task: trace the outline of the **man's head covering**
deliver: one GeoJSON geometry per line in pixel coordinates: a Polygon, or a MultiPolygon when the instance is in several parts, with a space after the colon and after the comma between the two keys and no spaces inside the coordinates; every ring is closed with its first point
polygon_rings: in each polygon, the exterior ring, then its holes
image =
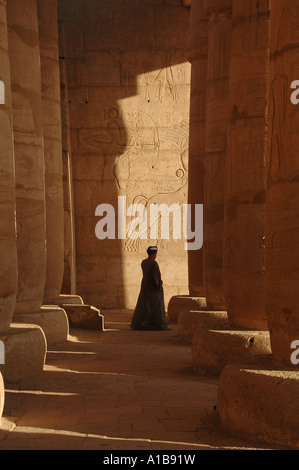
{"type": "Polygon", "coordinates": [[[157,246],[149,246],[147,250],[147,254],[150,255],[150,254],[157,253],[158,249],[157,246]]]}

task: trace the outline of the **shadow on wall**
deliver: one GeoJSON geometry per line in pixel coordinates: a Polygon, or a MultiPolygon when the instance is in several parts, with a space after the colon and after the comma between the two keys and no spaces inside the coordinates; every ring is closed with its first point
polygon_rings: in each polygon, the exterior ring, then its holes
{"type": "Polygon", "coordinates": [[[140,262],[146,255],[146,247],[153,242],[159,245],[159,261],[165,283],[166,299],[176,294],[185,293],[188,289],[187,253],[184,249],[184,240],[122,240],[112,239],[98,240],[95,234],[95,228],[99,219],[94,215],[99,204],[111,204],[114,208],[117,216],[118,196],[126,196],[127,207],[133,203],[185,203],[187,199],[190,68],[186,58],[185,47],[189,10],[183,7],[180,0],[170,2],[164,1],[88,0],[59,0],[59,19],[64,41],[70,120],[70,128],[74,194],[77,292],[86,302],[101,308],[134,308],[141,280],[140,262]]]}

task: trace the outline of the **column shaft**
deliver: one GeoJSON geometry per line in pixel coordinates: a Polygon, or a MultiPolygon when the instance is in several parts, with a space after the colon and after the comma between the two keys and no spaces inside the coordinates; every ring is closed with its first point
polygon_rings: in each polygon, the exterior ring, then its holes
{"type": "Polygon", "coordinates": [[[299,19],[299,1],[289,0],[282,2],[276,0],[271,2],[270,41],[270,56],[268,90],[269,101],[267,187],[266,204],[266,304],[272,351],[275,358],[286,362],[290,364],[291,344],[293,340],[299,340],[299,299],[298,295],[299,273],[299,162],[298,154],[299,138],[298,130],[299,124],[298,105],[296,99],[293,104],[290,97],[294,90],[290,87],[294,80],[299,80],[299,64],[298,60],[299,46],[299,31],[297,26],[299,19]]]}
{"type": "MultiPolygon", "coordinates": [[[[192,5],[190,15],[190,23],[187,48],[188,48],[188,58],[191,64],[191,85],[190,108],[189,147],[189,153],[188,202],[193,208],[195,204],[204,204],[204,181],[205,159],[205,130],[206,108],[207,73],[208,39],[208,20],[203,11],[203,0],[199,0],[192,5]]],[[[189,250],[188,255],[189,291],[191,296],[204,296],[203,265],[203,249],[199,250],[189,250]]]]}
{"type": "Polygon", "coordinates": [[[229,111],[229,65],[231,34],[231,1],[204,0],[204,6],[205,14],[209,16],[208,74],[207,81],[206,128],[206,155],[205,178],[204,215],[204,269],[205,291],[208,309],[225,309],[223,286],[223,235],[224,213],[224,180],[226,160],[227,138],[227,130],[229,111]]]}
{"type": "MultiPolygon", "coordinates": [[[[57,144],[60,119],[56,109],[59,102],[59,77],[58,81],[58,94],[52,99],[53,88],[49,85],[54,81],[53,70],[46,69],[47,76],[41,88],[41,66],[39,40],[38,15],[36,0],[8,0],[7,5],[9,32],[9,50],[11,63],[13,115],[14,119],[14,141],[16,176],[16,212],[18,232],[18,286],[14,322],[31,323],[41,327],[47,339],[47,345],[66,340],[68,332],[68,323],[66,313],[62,308],[43,306],[46,278],[47,258],[46,253],[46,217],[43,112],[43,104],[47,116],[45,120],[45,138],[48,160],[55,167],[52,149],[52,141],[57,144]]],[[[53,220],[54,216],[52,208],[56,203],[56,189],[59,185],[48,165],[47,172],[53,185],[47,194],[53,196],[53,205],[48,213],[48,220],[53,220]]],[[[51,62],[53,43],[47,39],[43,49],[47,49],[46,63],[51,62]]],[[[56,266],[57,252],[49,242],[50,254],[54,260],[52,265],[56,266]]],[[[44,27],[54,20],[50,13],[46,18],[44,27]]],[[[55,221],[50,228],[55,232],[55,221]]],[[[53,269],[58,277],[58,270],[53,269]]],[[[43,77],[45,72],[43,60],[43,77]]],[[[63,242],[59,240],[57,247],[63,242]]],[[[52,284],[57,284],[55,279],[52,284]]],[[[59,219],[57,213],[57,225],[59,219]]],[[[63,270],[63,258],[61,262],[63,270]]]]}
{"type": "Polygon", "coordinates": [[[0,330],[9,328],[12,318],[15,306],[17,283],[17,257],[15,207],[15,191],[14,168],[13,134],[12,121],[11,98],[11,89],[10,66],[8,52],[7,23],[5,1],[0,0],[0,55],[1,71],[0,78],[4,88],[4,104],[0,104],[0,138],[1,142],[0,151],[0,242],[1,254],[0,277],[0,330]]]}
{"type": "Polygon", "coordinates": [[[232,326],[266,330],[267,326],[265,309],[264,266],[264,230],[265,188],[266,116],[268,45],[268,0],[257,2],[253,0],[242,2],[235,0],[233,4],[231,53],[229,79],[230,117],[228,132],[228,143],[225,190],[224,261],[224,282],[225,300],[229,321],[232,326]]]}
{"type": "Polygon", "coordinates": [[[12,87],[12,96],[14,127],[14,142],[16,177],[16,208],[18,239],[18,287],[16,307],[16,313],[24,313],[38,310],[41,306],[44,293],[46,269],[45,205],[45,192],[44,167],[42,113],[40,63],[38,29],[36,6],[35,0],[8,0],[7,7],[9,38],[9,50],[11,67],[12,87]]]}
{"type": "Polygon", "coordinates": [[[64,261],[64,225],[63,202],[62,169],[62,149],[60,93],[59,49],[58,40],[57,0],[37,0],[37,6],[39,29],[39,39],[41,63],[42,107],[44,146],[45,176],[46,229],[47,252],[46,267],[46,280],[44,298],[44,303],[54,302],[60,293],[63,279],[64,261]]]}

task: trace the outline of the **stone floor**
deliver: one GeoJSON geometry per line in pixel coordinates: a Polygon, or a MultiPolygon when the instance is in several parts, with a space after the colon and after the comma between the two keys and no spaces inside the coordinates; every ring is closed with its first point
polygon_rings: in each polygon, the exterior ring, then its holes
{"type": "Polygon", "coordinates": [[[0,424],[0,450],[202,450],[238,449],[243,450],[266,449],[262,446],[239,440],[225,434],[219,425],[217,410],[217,378],[202,378],[193,374],[191,364],[191,347],[179,342],[176,325],[170,325],[170,330],[154,332],[131,331],[127,320],[119,316],[105,314],[105,332],[71,329],[68,341],[49,351],[43,373],[39,377],[17,386],[7,386],[4,411],[0,424]]]}

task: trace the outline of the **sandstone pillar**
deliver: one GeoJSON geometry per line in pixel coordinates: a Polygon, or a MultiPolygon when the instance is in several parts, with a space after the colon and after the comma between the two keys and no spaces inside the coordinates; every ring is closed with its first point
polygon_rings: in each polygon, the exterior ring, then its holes
{"type": "Polygon", "coordinates": [[[297,293],[299,278],[298,234],[299,218],[298,214],[299,168],[297,151],[298,145],[298,119],[296,95],[292,97],[293,81],[299,78],[298,54],[299,50],[298,13],[299,2],[288,0],[284,2],[273,0],[270,3],[270,29],[268,89],[267,156],[265,222],[266,243],[265,248],[265,291],[267,318],[270,335],[272,354],[245,365],[226,366],[221,376],[219,387],[219,412],[224,427],[228,430],[288,448],[298,448],[299,436],[299,407],[297,398],[299,387],[298,355],[291,344],[299,339],[299,305],[297,293]]]}
{"type": "MultiPolygon", "coordinates": [[[[229,123],[227,127],[227,147],[224,184],[223,263],[223,290],[228,319],[228,323],[223,323],[222,328],[212,328],[206,331],[201,329],[197,334],[197,340],[193,345],[193,353],[199,365],[203,363],[212,373],[220,373],[226,364],[242,357],[246,358],[261,354],[270,354],[269,334],[266,330],[267,326],[264,303],[264,211],[265,189],[265,167],[264,158],[265,150],[267,81],[268,1],[257,4],[253,1],[244,3],[233,1],[229,72],[228,96],[229,100],[229,123]]],[[[210,181],[210,192],[214,191],[210,181]]]]}
{"type": "Polygon", "coordinates": [[[1,372],[0,375],[0,419],[3,413],[4,403],[5,398],[4,389],[4,384],[1,372]]]}
{"type": "MultiPolygon", "coordinates": [[[[4,104],[0,104],[0,137],[1,141],[0,154],[0,238],[1,259],[0,278],[0,340],[2,331],[9,328],[11,323],[15,304],[17,280],[17,263],[16,240],[15,211],[14,167],[13,154],[12,122],[11,115],[10,76],[7,37],[6,10],[4,0],[0,0],[0,53],[1,73],[0,77],[4,87],[4,104]]],[[[0,418],[2,414],[4,401],[4,384],[0,371],[0,418]]]]}
{"type": "Polygon", "coordinates": [[[71,153],[70,130],[67,81],[65,62],[62,57],[60,61],[60,75],[61,97],[62,141],[63,163],[63,184],[64,206],[64,274],[62,286],[62,293],[76,294],[76,260],[75,237],[74,214],[73,180],[72,161],[71,153]]]}
{"type": "MultiPolygon", "coordinates": [[[[205,130],[206,108],[207,72],[208,48],[208,22],[203,10],[203,1],[201,0],[192,5],[190,17],[190,23],[187,47],[188,53],[188,58],[191,64],[191,82],[190,105],[189,144],[189,161],[188,166],[189,170],[188,187],[188,203],[194,208],[195,204],[204,204],[204,182],[205,160],[205,130]]],[[[199,250],[188,250],[188,257],[189,291],[191,296],[204,297],[203,262],[203,249],[199,250]]]]}
{"type": "Polygon", "coordinates": [[[44,303],[53,303],[60,293],[63,276],[64,236],[63,201],[62,172],[62,149],[61,126],[60,93],[59,55],[58,38],[57,0],[50,0],[46,2],[37,0],[41,70],[42,100],[43,133],[44,139],[45,185],[46,225],[47,252],[46,257],[46,278],[44,296],[44,303]]]}
{"type": "Polygon", "coordinates": [[[76,295],[76,248],[75,225],[74,202],[73,173],[71,136],[68,84],[67,73],[65,59],[65,49],[63,29],[62,25],[58,25],[59,37],[59,54],[60,60],[59,64],[60,70],[60,96],[62,139],[62,163],[63,185],[64,230],[64,274],[61,291],[64,295],[76,295]]]}
{"type": "Polygon", "coordinates": [[[253,0],[245,2],[234,1],[229,84],[230,112],[230,119],[228,131],[228,142],[225,189],[224,260],[224,284],[225,300],[230,326],[260,330],[267,330],[265,305],[264,268],[264,244],[265,224],[264,220],[265,200],[265,162],[266,140],[266,115],[268,40],[268,0],[257,3],[253,0]]]}
{"type": "Polygon", "coordinates": [[[224,222],[224,182],[226,163],[227,137],[229,110],[229,68],[231,33],[231,0],[221,1],[214,0],[212,1],[204,1],[204,10],[209,19],[208,69],[207,84],[206,125],[206,152],[205,183],[204,212],[204,271],[205,293],[208,308],[213,309],[225,310],[225,303],[223,287],[223,244],[224,222]]]}
{"type": "Polygon", "coordinates": [[[14,322],[38,324],[44,330],[48,343],[65,340],[68,326],[65,311],[41,308],[43,300],[46,280],[46,242],[45,179],[43,125],[39,39],[36,0],[8,0],[7,5],[8,26],[9,34],[9,52],[11,68],[12,92],[12,100],[14,131],[15,170],[16,178],[16,205],[18,252],[18,284],[14,322]]]}
{"type": "MultiPolygon", "coordinates": [[[[201,161],[201,168],[193,174],[197,184],[203,191],[201,197],[204,202],[204,239],[202,252],[203,260],[203,281],[206,303],[206,310],[211,312],[209,317],[214,325],[212,311],[217,315],[217,321],[223,321],[223,326],[227,324],[223,280],[223,256],[225,181],[227,138],[229,107],[229,75],[231,24],[231,1],[215,1],[192,2],[191,8],[197,24],[194,43],[201,46],[201,62],[196,65],[201,78],[201,87],[196,87],[197,91],[203,90],[202,104],[197,100],[198,112],[201,116],[201,123],[197,125],[197,147],[201,157],[197,162],[201,161]],[[204,181],[201,180],[204,168],[204,181]],[[203,53],[205,47],[205,57],[203,62],[203,53]]],[[[195,369],[199,370],[199,354],[203,343],[202,338],[207,326],[204,316],[199,316],[192,310],[180,316],[178,324],[179,335],[184,339],[191,338],[192,342],[193,365],[195,369]],[[201,329],[197,331],[195,326],[199,326],[203,322],[201,329]]],[[[192,107],[196,105],[191,97],[192,107]]]]}
{"type": "Polygon", "coordinates": [[[223,266],[224,294],[229,324],[228,328],[220,332],[212,330],[208,333],[204,349],[208,349],[206,344],[211,343],[210,352],[219,357],[217,364],[218,372],[227,363],[237,358],[270,352],[269,334],[267,330],[264,291],[264,223],[265,183],[265,153],[266,115],[268,40],[268,0],[257,5],[255,1],[241,2],[233,1],[229,76],[229,97],[230,117],[227,136],[227,147],[224,194],[225,193],[223,266]]]}
{"type": "Polygon", "coordinates": [[[206,315],[198,317],[197,326],[192,338],[192,358],[194,370],[203,373],[206,361],[202,348],[204,347],[206,332],[216,324],[226,326],[227,322],[223,284],[223,250],[224,228],[224,197],[227,139],[229,108],[229,69],[231,30],[231,1],[207,1],[203,0],[203,11],[208,20],[208,54],[206,104],[205,131],[205,164],[204,187],[204,227],[203,260],[204,284],[206,303],[206,315]]]}
{"type": "Polygon", "coordinates": [[[61,295],[64,272],[65,239],[64,188],[64,167],[62,145],[61,87],[60,78],[59,47],[57,0],[51,0],[47,2],[37,0],[37,10],[38,14],[41,66],[42,98],[45,166],[45,189],[47,256],[46,271],[46,278],[44,298],[44,304],[56,304],[56,313],[68,310],[65,304],[65,310],[61,308],[66,302],[82,304],[82,300],[79,296],[71,295],[61,295]]]}
{"type": "Polygon", "coordinates": [[[299,31],[297,26],[299,1],[287,1],[282,3],[275,1],[271,1],[269,87],[268,159],[267,176],[266,221],[266,295],[267,317],[270,332],[272,352],[276,359],[290,365],[290,348],[293,340],[299,340],[299,302],[297,291],[299,276],[299,229],[299,204],[298,200],[299,182],[299,170],[298,147],[299,139],[298,128],[299,120],[297,100],[293,100],[292,95],[294,86],[293,81],[299,80],[299,65],[297,60],[299,49],[299,31]]]}
{"type": "Polygon", "coordinates": [[[0,156],[0,195],[1,199],[0,222],[0,238],[1,258],[0,281],[0,339],[1,343],[0,360],[0,417],[3,409],[4,395],[2,374],[5,382],[18,381],[24,377],[34,375],[42,370],[44,364],[45,350],[45,338],[41,329],[32,325],[22,326],[11,323],[16,303],[18,270],[16,225],[14,149],[12,114],[10,59],[8,52],[8,39],[7,24],[6,1],[0,0],[0,48],[1,80],[4,85],[4,104],[0,104],[0,135],[1,139],[0,156]]]}
{"type": "MultiPolygon", "coordinates": [[[[204,167],[205,145],[206,89],[207,72],[208,24],[207,18],[203,15],[203,1],[199,0],[192,5],[190,12],[190,18],[188,39],[187,43],[188,59],[191,64],[191,90],[190,95],[189,138],[188,181],[188,203],[192,208],[192,215],[194,218],[194,208],[195,204],[204,204],[204,167]]],[[[185,331],[185,327],[178,322],[180,316],[189,329],[189,323],[190,309],[195,311],[200,310],[205,307],[203,271],[203,250],[188,250],[188,271],[189,295],[181,296],[175,296],[170,299],[168,306],[168,314],[170,321],[177,322],[180,329],[185,331]]],[[[181,335],[186,335],[181,330],[181,335]]]]}
{"type": "Polygon", "coordinates": [[[10,84],[10,68],[8,52],[8,45],[5,0],[0,0],[0,28],[1,33],[0,38],[0,46],[1,80],[4,84],[5,89],[4,104],[0,104],[0,130],[1,136],[0,159],[0,195],[1,199],[0,210],[1,269],[0,270],[0,296],[1,300],[0,317],[0,331],[9,327],[11,323],[15,305],[17,282],[17,257],[15,207],[15,190],[13,141],[10,84]]]}

